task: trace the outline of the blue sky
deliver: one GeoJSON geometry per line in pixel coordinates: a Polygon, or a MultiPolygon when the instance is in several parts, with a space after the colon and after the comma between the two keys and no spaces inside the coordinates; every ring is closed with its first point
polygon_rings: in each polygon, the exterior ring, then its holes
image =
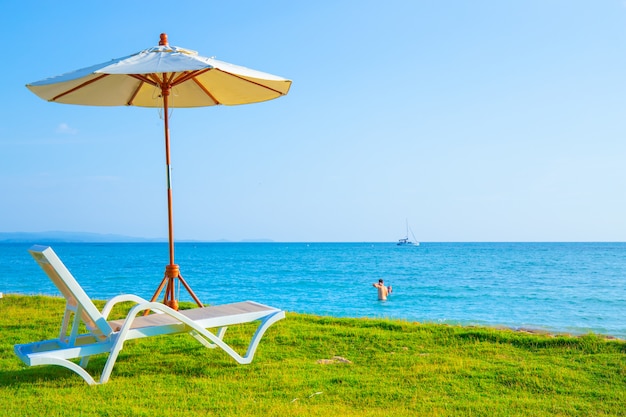
{"type": "Polygon", "coordinates": [[[167,237],[165,165],[162,121],[156,109],[88,107],[46,103],[27,90],[24,84],[137,52],[157,44],[160,32],[168,32],[170,44],[196,50],[201,54],[294,80],[288,96],[255,105],[174,110],[170,121],[176,239],[233,240],[265,238],[280,241],[394,241],[404,235],[406,218],[419,241],[626,241],[626,3],[621,0],[543,0],[291,1],[87,2],[22,1],[0,4],[0,34],[4,42],[2,66],[3,94],[0,130],[0,180],[3,190],[0,219],[1,232],[79,231],[147,237],[167,237]]]}

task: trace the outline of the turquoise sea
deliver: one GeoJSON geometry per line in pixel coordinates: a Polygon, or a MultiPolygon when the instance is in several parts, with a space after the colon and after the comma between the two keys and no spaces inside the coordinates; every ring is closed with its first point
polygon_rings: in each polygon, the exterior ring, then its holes
{"type": "MultiPolygon", "coordinates": [[[[182,275],[204,304],[215,304],[252,300],[278,307],[287,311],[344,317],[376,317],[406,319],[410,321],[512,327],[578,334],[593,332],[626,339],[626,243],[423,243],[418,247],[399,247],[392,243],[177,243],[175,262],[180,265],[182,275]],[[387,302],[378,302],[372,283],[381,278],[395,290],[387,302]]],[[[162,279],[169,258],[167,243],[54,243],[52,247],[92,298],[105,299],[124,293],[133,293],[149,299],[162,279]]],[[[0,258],[4,272],[0,277],[0,292],[8,293],[57,295],[57,291],[27,252],[29,244],[0,244],[0,258]]],[[[192,300],[184,289],[180,291],[180,300],[192,300]]]]}

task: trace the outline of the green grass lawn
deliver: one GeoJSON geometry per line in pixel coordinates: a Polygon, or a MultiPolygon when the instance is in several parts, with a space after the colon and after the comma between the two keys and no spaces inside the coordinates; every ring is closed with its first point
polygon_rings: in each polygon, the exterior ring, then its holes
{"type": "MultiPolygon", "coordinates": [[[[341,319],[287,313],[287,318],[271,327],[263,338],[252,365],[239,365],[220,349],[207,349],[187,335],[150,338],[126,342],[108,384],[89,387],[79,376],[64,368],[52,366],[27,367],[13,354],[13,345],[57,337],[64,307],[64,299],[34,296],[5,296],[0,302],[0,416],[398,416],[579,416],[626,415],[626,342],[592,335],[577,337],[533,334],[496,329],[413,323],[395,320],[341,319]]],[[[249,339],[252,326],[241,326],[227,331],[228,342],[242,349],[249,339]]],[[[105,357],[95,357],[87,369],[96,375],[104,364],[105,357]]]]}

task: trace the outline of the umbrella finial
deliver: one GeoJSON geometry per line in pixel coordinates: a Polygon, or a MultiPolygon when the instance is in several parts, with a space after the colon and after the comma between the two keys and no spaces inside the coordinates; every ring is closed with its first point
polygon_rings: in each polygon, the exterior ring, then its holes
{"type": "Polygon", "coordinates": [[[159,46],[167,46],[168,44],[167,34],[165,33],[161,33],[160,36],[159,46]]]}

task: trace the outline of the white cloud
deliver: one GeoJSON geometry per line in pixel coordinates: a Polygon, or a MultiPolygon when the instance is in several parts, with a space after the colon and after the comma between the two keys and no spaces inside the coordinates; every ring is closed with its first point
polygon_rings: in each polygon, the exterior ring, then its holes
{"type": "Polygon", "coordinates": [[[73,134],[71,135],[78,133],[78,130],[71,127],[67,124],[66,123],[63,123],[59,124],[56,130],[57,133],[66,134],[73,134]]]}

